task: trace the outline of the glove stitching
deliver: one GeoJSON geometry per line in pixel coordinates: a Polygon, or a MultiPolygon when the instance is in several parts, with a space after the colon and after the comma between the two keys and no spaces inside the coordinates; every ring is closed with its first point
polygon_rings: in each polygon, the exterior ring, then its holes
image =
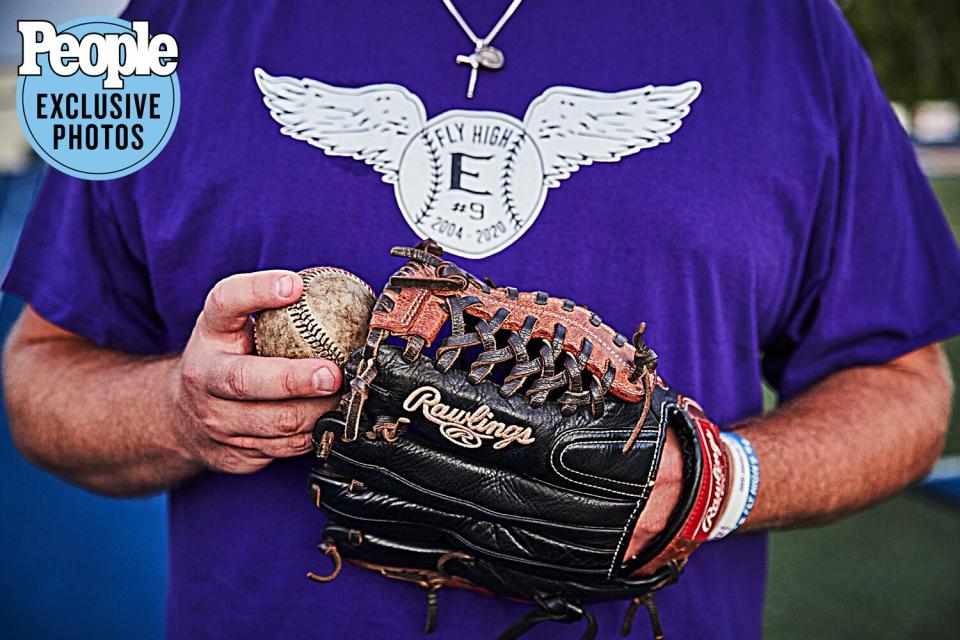
{"type": "MultiPolygon", "coordinates": [[[[563,571],[567,571],[585,574],[602,574],[604,570],[592,569],[585,569],[533,560],[527,557],[502,553],[477,544],[450,529],[441,527],[438,528],[471,549],[504,561],[515,562],[563,571]]],[[[390,520],[358,516],[346,513],[325,503],[325,509],[351,520],[382,523],[387,524],[406,524],[421,525],[422,523],[399,520],[390,520]]],[[[603,555],[610,553],[609,548],[595,551],[603,555]]]]}
{"type": "MultiPolygon", "coordinates": [[[[343,461],[394,479],[408,486],[416,491],[458,504],[464,505],[497,518],[512,519],[521,522],[526,522],[572,529],[586,529],[603,533],[620,531],[620,527],[602,527],[590,525],[570,523],[565,523],[500,512],[466,500],[439,492],[420,485],[380,465],[364,463],[349,457],[333,449],[330,456],[339,458],[343,461]]],[[[548,482],[537,480],[548,486],[556,486],[548,482]]],[[[587,497],[596,498],[593,494],[586,494],[587,497]]],[[[561,487],[556,488],[563,490],[568,490],[561,487]]]]}
{"type": "MultiPolygon", "coordinates": [[[[632,534],[632,530],[639,511],[644,504],[649,494],[649,490],[638,500],[634,509],[624,528],[609,567],[608,578],[612,579],[616,569],[617,559],[621,556],[628,533],[632,534]]],[[[657,463],[650,466],[648,474],[647,484],[652,488],[661,458],[663,446],[666,440],[665,434],[668,411],[668,404],[672,404],[664,401],[661,405],[659,427],[660,434],[657,441],[654,459],[657,463]]]]}
{"type": "MultiPolygon", "coordinates": [[[[560,466],[566,470],[573,474],[580,475],[616,484],[642,489],[647,487],[647,484],[635,483],[597,475],[577,470],[565,463],[564,458],[567,452],[569,446],[574,444],[578,445],[599,444],[604,445],[617,444],[607,440],[584,440],[571,443],[565,443],[564,450],[559,454],[560,466]]],[[[638,495],[627,493],[611,490],[631,497],[635,497],[638,495]]],[[[554,444],[551,455],[561,443],[559,442],[554,444]]]]}
{"type": "MultiPolygon", "coordinates": [[[[415,521],[396,518],[380,518],[349,513],[332,506],[327,501],[323,502],[324,508],[350,519],[387,524],[404,524],[420,527],[424,526],[422,521],[415,521]]],[[[530,536],[539,536],[555,544],[563,545],[581,550],[588,553],[605,554],[611,553],[609,547],[597,547],[573,543],[566,539],[559,539],[545,534],[527,531],[530,536]]],[[[493,523],[498,525],[511,539],[518,549],[524,548],[509,531],[506,525],[499,523],[493,523]]],[[[471,516],[456,514],[447,514],[463,519],[475,520],[471,516]]],[[[455,536],[460,536],[455,531],[445,527],[437,527],[455,536]]],[[[406,500],[404,501],[422,508],[425,505],[406,500]]],[[[486,551],[486,547],[480,547],[473,543],[476,549],[486,551]]],[[[428,505],[426,508],[436,510],[428,505]]]]}
{"type": "Polygon", "coordinates": [[[426,296],[431,295],[429,291],[424,289],[417,292],[416,300],[402,317],[401,323],[404,327],[409,323],[413,316],[419,313],[422,301],[426,296]]]}
{"type": "Polygon", "coordinates": [[[628,533],[632,533],[631,529],[641,507],[646,501],[642,498],[637,500],[636,504],[627,521],[626,525],[623,529],[621,535],[611,559],[611,563],[608,569],[607,576],[608,579],[613,579],[616,570],[617,560],[620,556],[624,541],[628,533]]]}

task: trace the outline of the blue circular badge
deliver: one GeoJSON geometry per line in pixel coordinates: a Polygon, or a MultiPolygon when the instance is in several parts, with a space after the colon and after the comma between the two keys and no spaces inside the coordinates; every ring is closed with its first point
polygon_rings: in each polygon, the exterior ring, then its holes
{"type": "MultiPolygon", "coordinates": [[[[134,73],[122,77],[122,88],[104,88],[108,69],[96,76],[87,75],[80,69],[69,75],[58,75],[51,67],[48,53],[38,53],[36,59],[40,75],[20,75],[17,94],[18,114],[27,139],[39,155],[56,169],[75,177],[92,180],[104,180],[125,176],[145,166],[162,151],[172,134],[178,118],[180,105],[179,84],[176,73],[165,76],[149,73],[140,68],[134,73]]],[[[99,57],[109,55],[82,39],[89,34],[130,34],[124,38],[129,43],[137,36],[130,23],[119,19],[99,17],[72,21],[57,28],[58,34],[72,34],[82,43],[78,51],[88,52],[95,69],[99,57]]],[[[123,49],[118,52],[118,61],[123,64],[130,51],[123,49]]],[[[102,45],[105,38],[95,38],[102,45]]]]}

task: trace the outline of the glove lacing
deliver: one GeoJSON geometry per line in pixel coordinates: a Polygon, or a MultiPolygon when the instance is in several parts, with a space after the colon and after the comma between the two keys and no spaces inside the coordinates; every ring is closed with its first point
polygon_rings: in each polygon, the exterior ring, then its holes
{"type": "MultiPolygon", "coordinates": [[[[482,302],[476,297],[465,293],[471,285],[489,293],[491,285],[478,280],[452,263],[442,259],[442,250],[433,241],[426,241],[415,247],[395,247],[391,254],[411,261],[390,279],[388,289],[378,299],[375,309],[390,311],[394,303],[390,294],[406,288],[427,289],[443,299],[447,307],[451,333],[441,341],[434,354],[435,365],[442,374],[448,372],[465,348],[479,346],[484,349],[471,364],[467,380],[475,385],[486,379],[497,365],[512,362],[513,366],[500,385],[499,393],[505,398],[517,394],[530,379],[531,383],[525,393],[534,409],[545,404],[553,391],[564,389],[555,400],[566,417],[582,406],[589,406],[594,417],[603,416],[604,399],[616,375],[616,368],[608,361],[604,374],[598,377],[585,368],[594,346],[585,338],[577,350],[563,349],[567,330],[560,322],[555,325],[552,339],[541,344],[538,357],[531,359],[527,347],[538,319],[534,314],[525,317],[519,331],[508,331],[507,346],[497,346],[496,335],[512,311],[501,306],[488,320],[476,319],[472,331],[468,331],[466,310],[482,302]],[[416,275],[412,267],[417,263],[433,267],[436,276],[416,275]],[[584,378],[589,381],[584,389],[584,378]]],[[[391,333],[381,329],[370,329],[356,376],[350,382],[351,392],[345,396],[346,429],[342,438],[349,443],[359,435],[361,413],[371,384],[377,375],[375,361],[380,346],[391,333]]],[[[641,323],[632,339],[635,350],[631,382],[640,381],[644,397],[641,415],[623,447],[623,453],[628,452],[638,438],[650,409],[652,392],[657,380],[657,355],[643,340],[646,323],[641,323]]],[[[424,338],[416,335],[403,335],[406,342],[402,357],[409,362],[415,361],[426,345],[424,338]]],[[[537,304],[546,304],[548,295],[539,291],[536,295],[537,304]]],[[[395,437],[397,432],[382,427],[376,432],[395,437]]],[[[506,290],[508,298],[516,299],[518,292],[509,286],[506,290]]],[[[562,308],[571,312],[576,306],[567,299],[562,308]]],[[[600,325],[600,319],[594,314],[591,322],[600,325]]]]}

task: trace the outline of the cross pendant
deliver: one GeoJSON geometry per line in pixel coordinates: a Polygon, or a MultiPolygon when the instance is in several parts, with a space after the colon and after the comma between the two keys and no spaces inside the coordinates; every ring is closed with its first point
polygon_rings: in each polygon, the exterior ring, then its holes
{"type": "Polygon", "coordinates": [[[498,70],[502,68],[504,64],[504,57],[502,52],[498,49],[490,45],[479,44],[471,55],[458,55],[456,59],[456,63],[469,65],[471,69],[466,96],[469,100],[473,98],[478,74],[478,71],[481,67],[488,70],[498,70]]]}

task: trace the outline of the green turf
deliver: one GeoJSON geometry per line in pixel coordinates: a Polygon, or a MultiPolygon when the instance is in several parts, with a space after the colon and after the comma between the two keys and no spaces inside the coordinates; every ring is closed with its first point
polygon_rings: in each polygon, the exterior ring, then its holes
{"type": "MultiPolygon", "coordinates": [[[[784,640],[821,638],[920,639],[960,638],[960,507],[931,500],[915,492],[909,492],[886,503],[830,526],[772,534],[767,604],[764,636],[769,639],[784,640]]],[[[932,181],[956,235],[960,240],[960,177],[939,179],[932,181]]],[[[946,452],[960,455],[960,412],[956,398],[946,452]]],[[[955,378],[960,384],[960,338],[954,338],[946,344],[955,378]]]]}
{"type": "Polygon", "coordinates": [[[765,637],[778,640],[839,638],[902,639],[960,638],[960,511],[914,494],[907,494],[831,526],[772,535],[765,637]]]}

